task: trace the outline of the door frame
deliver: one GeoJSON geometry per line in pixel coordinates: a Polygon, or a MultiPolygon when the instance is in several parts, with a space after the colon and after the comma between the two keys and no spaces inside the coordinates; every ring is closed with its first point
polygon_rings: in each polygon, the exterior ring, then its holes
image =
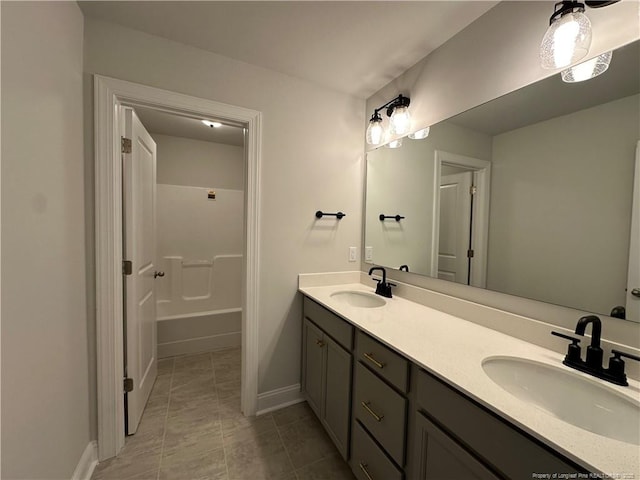
{"type": "Polygon", "coordinates": [[[472,233],[472,242],[474,246],[474,261],[471,268],[470,285],[477,287],[486,288],[486,279],[488,240],[491,162],[484,160],[452,153],[440,150],[435,150],[434,157],[434,170],[432,211],[433,223],[431,246],[431,277],[437,279],[439,234],[440,190],[440,177],[443,164],[459,167],[464,167],[474,172],[474,184],[478,187],[478,192],[474,202],[472,214],[474,221],[472,233]]]}
{"type": "Polygon", "coordinates": [[[243,286],[241,400],[241,410],[246,416],[256,415],[258,395],[258,328],[259,268],[260,186],[262,112],[99,75],[94,75],[95,227],[96,307],[97,404],[98,424],[98,456],[100,461],[115,456],[124,445],[123,364],[122,197],[122,172],[120,139],[121,135],[117,112],[119,104],[142,105],[178,114],[219,118],[237,122],[246,127],[245,144],[245,229],[243,286]]]}

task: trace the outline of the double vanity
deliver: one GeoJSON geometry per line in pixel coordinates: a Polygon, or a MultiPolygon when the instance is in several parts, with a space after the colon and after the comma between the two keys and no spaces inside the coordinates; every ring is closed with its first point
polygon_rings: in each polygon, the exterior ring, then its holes
{"type": "Polygon", "coordinates": [[[304,296],[302,386],[306,399],[359,480],[470,478],[489,479],[552,478],[640,478],[640,385],[631,378],[628,386],[616,386],[564,366],[561,354],[393,294],[391,299],[375,293],[375,281],[357,271],[344,274],[300,275],[299,290],[304,296]]]}

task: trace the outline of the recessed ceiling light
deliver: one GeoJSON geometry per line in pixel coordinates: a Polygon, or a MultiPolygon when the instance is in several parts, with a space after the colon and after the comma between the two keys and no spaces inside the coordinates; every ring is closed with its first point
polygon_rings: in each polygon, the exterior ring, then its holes
{"type": "Polygon", "coordinates": [[[202,120],[202,123],[212,128],[220,128],[222,125],[222,123],[218,122],[214,122],[206,120],[202,120]]]}

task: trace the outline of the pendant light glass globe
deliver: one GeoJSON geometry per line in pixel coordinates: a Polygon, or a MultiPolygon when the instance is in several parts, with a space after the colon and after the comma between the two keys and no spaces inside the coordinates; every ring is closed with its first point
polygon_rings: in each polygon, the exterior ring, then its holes
{"type": "Polygon", "coordinates": [[[428,137],[430,131],[430,127],[426,127],[426,128],[421,129],[409,134],[408,138],[412,139],[417,140],[423,139],[428,137]]]}
{"type": "Polygon", "coordinates": [[[411,119],[409,111],[407,106],[398,106],[393,109],[393,112],[390,118],[391,130],[392,135],[402,135],[406,134],[409,130],[411,126],[411,119]]]}
{"type": "Polygon", "coordinates": [[[569,83],[581,82],[595,77],[603,73],[608,69],[612,56],[612,52],[610,51],[574,66],[561,72],[562,81],[569,83]]]}
{"type": "Polygon", "coordinates": [[[563,14],[560,18],[552,22],[545,34],[542,41],[540,49],[541,66],[546,69],[556,69],[566,67],[580,60],[586,56],[590,48],[592,35],[590,22],[587,16],[581,11],[576,11],[563,14]]]}
{"type": "Polygon", "coordinates": [[[374,145],[378,145],[381,143],[384,136],[384,130],[382,124],[382,118],[378,115],[374,115],[371,119],[369,123],[368,127],[366,131],[366,140],[367,144],[374,145]]]}
{"type": "Polygon", "coordinates": [[[388,148],[392,149],[399,148],[402,146],[402,138],[398,138],[398,139],[393,140],[386,144],[385,147],[388,148]]]}

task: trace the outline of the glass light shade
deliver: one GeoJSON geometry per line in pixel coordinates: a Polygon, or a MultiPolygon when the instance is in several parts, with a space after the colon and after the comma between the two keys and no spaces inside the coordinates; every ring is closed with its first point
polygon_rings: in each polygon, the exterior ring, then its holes
{"type": "Polygon", "coordinates": [[[371,145],[378,145],[381,143],[384,136],[384,130],[382,124],[382,119],[378,120],[372,119],[369,123],[366,132],[366,142],[371,145]]]}
{"type": "Polygon", "coordinates": [[[411,139],[418,140],[423,139],[428,137],[430,131],[430,127],[427,127],[422,129],[411,133],[407,136],[411,139]]]}
{"type": "Polygon", "coordinates": [[[608,69],[612,56],[612,52],[607,52],[598,56],[562,71],[561,76],[563,81],[569,83],[581,82],[595,77],[603,73],[608,69]]]}
{"type": "Polygon", "coordinates": [[[552,69],[563,68],[584,58],[590,49],[592,35],[590,22],[587,16],[581,12],[573,12],[571,13],[566,13],[550,25],[543,38],[540,49],[541,66],[546,69],[552,69]]]}
{"type": "Polygon", "coordinates": [[[393,140],[386,144],[384,147],[393,149],[394,148],[400,148],[402,145],[402,138],[398,138],[398,139],[393,140]]]}
{"type": "Polygon", "coordinates": [[[406,134],[409,130],[411,126],[411,119],[408,107],[404,106],[399,106],[394,108],[393,112],[390,118],[391,130],[392,134],[397,135],[402,135],[406,134]]]}

